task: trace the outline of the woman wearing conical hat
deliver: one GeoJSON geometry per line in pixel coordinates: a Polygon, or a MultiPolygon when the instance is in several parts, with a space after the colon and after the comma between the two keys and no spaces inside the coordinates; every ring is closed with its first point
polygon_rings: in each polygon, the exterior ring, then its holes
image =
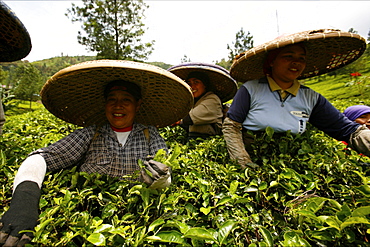
{"type": "Polygon", "coordinates": [[[370,130],[366,130],[359,124],[351,121],[341,113],[323,96],[307,87],[300,85],[298,79],[308,78],[329,72],[342,67],[354,61],[362,55],[366,48],[366,43],[363,37],[356,34],[334,30],[323,29],[297,33],[281,37],[246,51],[235,58],[230,70],[231,76],[238,81],[245,82],[238,90],[223,125],[223,131],[230,157],[236,160],[243,167],[249,166],[258,167],[251,159],[249,153],[253,139],[246,131],[251,131],[257,133],[265,130],[268,126],[274,129],[275,133],[290,131],[296,134],[303,133],[306,129],[307,121],[316,127],[335,139],[348,142],[355,150],[364,154],[370,155],[368,139],[370,135],[370,130]]]}
{"type": "Polygon", "coordinates": [[[159,149],[167,150],[166,144],[156,128],[169,125],[184,117],[192,107],[193,97],[189,86],[173,74],[156,66],[129,61],[117,60],[97,60],[74,65],[61,70],[47,81],[40,93],[44,105],[51,113],[65,121],[83,127],[47,147],[41,148],[31,153],[21,165],[14,179],[13,197],[9,209],[0,220],[0,244],[6,241],[5,246],[21,246],[32,239],[30,233],[18,234],[22,230],[34,230],[38,217],[38,207],[41,194],[41,187],[46,171],[52,172],[77,166],[82,172],[103,174],[108,176],[142,181],[152,189],[161,189],[169,186],[171,182],[171,169],[166,165],[152,159],[159,149]],[[139,159],[143,161],[145,168],[141,168],[138,164],[139,159]],[[140,170],[140,177],[136,175],[140,170]]]}
{"type": "Polygon", "coordinates": [[[217,65],[205,63],[196,63],[190,62],[177,65],[167,69],[182,79],[191,87],[194,98],[194,106],[190,111],[188,115],[177,123],[188,132],[188,140],[200,138],[205,139],[211,136],[222,135],[221,131],[223,118],[223,107],[222,103],[231,99],[235,94],[237,90],[237,85],[234,79],[229,74],[227,70],[217,65]]]}
{"type": "MultiPolygon", "coordinates": [[[[31,50],[31,42],[29,34],[26,29],[22,23],[15,14],[4,2],[0,1],[0,62],[10,62],[19,60],[27,56],[31,50]]],[[[0,96],[0,136],[2,133],[2,128],[5,122],[5,116],[3,107],[0,96]]]]}

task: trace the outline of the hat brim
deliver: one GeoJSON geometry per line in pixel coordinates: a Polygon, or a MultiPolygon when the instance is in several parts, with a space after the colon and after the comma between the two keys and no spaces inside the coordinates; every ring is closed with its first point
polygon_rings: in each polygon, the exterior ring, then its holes
{"type": "Polygon", "coordinates": [[[253,48],[235,57],[230,70],[230,75],[239,82],[244,82],[249,80],[258,79],[264,76],[263,68],[263,64],[269,51],[290,45],[304,42],[306,50],[306,59],[307,63],[305,69],[297,79],[308,78],[330,72],[340,68],[353,62],[359,58],[363,54],[366,49],[366,42],[364,38],[357,34],[330,29],[320,29],[301,32],[281,37],[253,48]]]}
{"type": "Polygon", "coordinates": [[[105,109],[104,88],[110,81],[117,80],[123,80],[135,83],[141,88],[142,98],[143,102],[135,118],[135,122],[158,127],[165,127],[185,117],[193,106],[194,102],[192,93],[190,87],[179,78],[173,74],[165,70],[153,65],[137,62],[118,60],[96,60],[73,65],[61,70],[49,79],[43,87],[40,93],[43,105],[55,116],[67,122],[86,127],[94,124],[101,125],[107,122],[105,114],[105,109]]]}
{"type": "Polygon", "coordinates": [[[31,41],[29,34],[26,29],[22,23],[11,9],[2,1],[0,1],[0,62],[10,62],[19,60],[27,56],[31,50],[32,46],[31,41]]]}
{"type": "Polygon", "coordinates": [[[182,63],[184,64],[177,65],[170,68],[168,70],[184,80],[186,80],[189,74],[196,71],[202,72],[207,74],[209,78],[210,88],[209,90],[214,92],[221,100],[221,102],[225,102],[231,99],[235,96],[237,89],[237,85],[236,81],[232,78],[227,70],[219,66],[213,64],[201,63],[182,63]]]}

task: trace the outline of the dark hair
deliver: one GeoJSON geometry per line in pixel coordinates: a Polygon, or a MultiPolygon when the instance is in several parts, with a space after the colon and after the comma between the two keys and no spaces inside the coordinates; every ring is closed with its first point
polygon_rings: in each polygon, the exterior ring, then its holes
{"type": "Polygon", "coordinates": [[[104,91],[104,98],[106,99],[111,91],[118,90],[126,91],[132,95],[137,100],[142,99],[141,90],[141,89],[137,84],[130,82],[122,80],[114,80],[116,81],[112,81],[107,84],[104,91]]]}
{"type": "Polygon", "coordinates": [[[190,72],[187,77],[185,81],[187,82],[190,78],[194,78],[198,79],[202,81],[206,88],[207,89],[209,89],[209,80],[210,82],[208,75],[205,73],[198,71],[192,71],[194,72],[190,72]]]}

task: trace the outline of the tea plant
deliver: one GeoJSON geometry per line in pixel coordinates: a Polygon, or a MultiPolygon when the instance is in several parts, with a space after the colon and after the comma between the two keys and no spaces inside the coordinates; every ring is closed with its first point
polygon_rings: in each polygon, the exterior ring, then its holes
{"type": "MultiPolygon", "coordinates": [[[[261,166],[257,169],[243,169],[229,158],[223,137],[216,137],[208,140],[185,143],[181,127],[167,127],[159,130],[170,148],[170,157],[160,154],[155,158],[172,165],[172,186],[161,191],[152,190],[140,183],[99,175],[80,172],[74,167],[54,173],[47,173],[42,189],[39,223],[35,230],[35,236],[30,246],[254,246],[370,246],[370,159],[359,154],[310,126],[302,135],[283,134],[278,136],[269,128],[264,134],[257,136],[254,145],[253,161],[261,166]]],[[[8,117],[0,143],[0,177],[4,178],[1,183],[0,198],[3,206],[0,210],[0,216],[9,208],[14,177],[19,166],[28,153],[37,148],[48,145],[77,128],[57,119],[43,109],[23,115],[8,117]]],[[[345,104],[338,101],[338,108],[346,108],[345,104]]]]}

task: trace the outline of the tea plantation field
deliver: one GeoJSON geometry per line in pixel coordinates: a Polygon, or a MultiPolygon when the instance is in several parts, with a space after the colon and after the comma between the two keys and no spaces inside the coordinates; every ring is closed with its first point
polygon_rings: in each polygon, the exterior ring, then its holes
{"type": "MultiPolygon", "coordinates": [[[[340,142],[309,126],[308,131],[301,135],[295,136],[289,133],[278,137],[269,129],[261,136],[257,137],[253,159],[261,168],[253,170],[248,168],[244,170],[229,158],[223,137],[218,137],[202,142],[184,144],[183,133],[179,127],[159,129],[171,151],[169,157],[157,157],[162,160],[170,159],[173,170],[173,185],[162,191],[151,190],[140,184],[135,184],[95,174],[90,175],[77,171],[74,167],[55,173],[47,173],[42,189],[42,198],[40,202],[40,220],[31,246],[241,246],[370,246],[370,159],[348,149],[340,142]]],[[[8,209],[12,192],[12,183],[17,169],[28,153],[39,147],[46,146],[73,131],[76,127],[57,119],[42,107],[29,111],[9,110],[3,135],[0,139],[0,200],[2,204],[0,216],[8,209]]],[[[332,100],[333,104],[342,111],[349,105],[360,103],[370,103],[362,98],[332,100]]]]}

